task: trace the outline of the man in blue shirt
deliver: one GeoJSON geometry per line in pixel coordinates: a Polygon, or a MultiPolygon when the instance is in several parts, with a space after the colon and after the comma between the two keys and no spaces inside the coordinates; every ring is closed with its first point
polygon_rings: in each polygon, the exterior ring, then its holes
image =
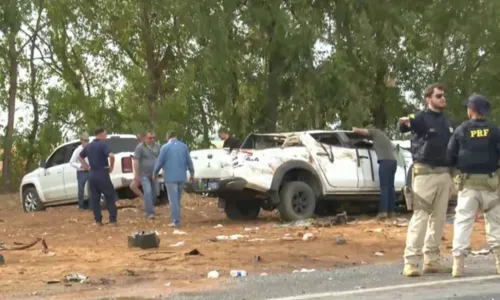
{"type": "Polygon", "coordinates": [[[171,208],[171,214],[172,222],[171,227],[180,227],[180,204],[182,193],[187,177],[187,169],[190,173],[189,181],[192,182],[194,175],[194,170],[193,163],[191,159],[188,147],[182,142],[178,140],[175,132],[171,132],[168,136],[168,142],[160,148],[160,152],[155,164],[153,172],[153,180],[158,174],[161,168],[164,171],[163,176],[167,187],[167,191],[171,208]]]}
{"type": "Polygon", "coordinates": [[[116,224],[117,220],[116,195],[113,184],[109,174],[113,171],[115,160],[114,154],[111,151],[105,141],[107,137],[106,129],[102,128],[95,129],[96,138],[84,148],[80,154],[80,161],[84,169],[89,169],[90,164],[89,186],[90,192],[90,198],[95,219],[97,225],[102,225],[102,217],[100,201],[101,195],[103,194],[105,198],[109,215],[109,224],[116,224]],[[84,158],[88,158],[88,166],[84,158]]]}

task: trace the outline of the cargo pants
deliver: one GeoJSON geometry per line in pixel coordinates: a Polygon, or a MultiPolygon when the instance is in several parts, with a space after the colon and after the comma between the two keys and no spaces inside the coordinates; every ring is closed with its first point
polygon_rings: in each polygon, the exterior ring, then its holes
{"type": "Polygon", "coordinates": [[[424,262],[435,262],[439,261],[440,255],[440,249],[444,228],[449,199],[454,189],[453,182],[448,168],[440,167],[432,168],[428,166],[416,163],[413,169],[414,174],[412,183],[413,199],[413,215],[409,223],[406,242],[406,247],[404,253],[404,260],[405,264],[419,264],[424,256],[424,262]]]}
{"type": "Polygon", "coordinates": [[[497,177],[491,177],[493,182],[490,182],[491,186],[479,187],[481,186],[465,186],[459,193],[457,200],[457,205],[455,210],[454,233],[452,253],[454,257],[467,255],[470,243],[470,238],[478,209],[484,210],[485,222],[486,239],[492,251],[500,247],[500,202],[497,177]]]}

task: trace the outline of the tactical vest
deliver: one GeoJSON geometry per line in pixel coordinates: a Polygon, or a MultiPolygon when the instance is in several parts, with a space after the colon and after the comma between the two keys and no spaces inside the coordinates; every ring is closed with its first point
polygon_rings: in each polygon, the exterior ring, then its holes
{"type": "Polygon", "coordinates": [[[412,150],[414,158],[414,161],[433,166],[445,166],[447,144],[452,134],[453,129],[446,115],[442,115],[436,118],[436,117],[424,112],[423,116],[426,127],[426,133],[421,136],[417,136],[412,139],[412,150]]]}
{"type": "Polygon", "coordinates": [[[498,164],[499,156],[496,144],[496,136],[493,131],[495,129],[493,125],[485,121],[484,122],[466,121],[463,126],[463,130],[459,140],[460,148],[457,161],[457,168],[465,173],[480,173],[478,174],[492,173],[496,171],[498,164]]]}

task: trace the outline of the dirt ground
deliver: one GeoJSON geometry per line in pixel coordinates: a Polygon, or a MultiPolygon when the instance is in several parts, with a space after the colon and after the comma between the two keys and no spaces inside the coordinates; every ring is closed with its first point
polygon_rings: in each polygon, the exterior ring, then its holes
{"type": "MultiPolygon", "coordinates": [[[[17,297],[24,299],[84,299],[104,297],[150,297],[165,296],[173,292],[223,287],[231,269],[247,270],[250,274],[289,272],[304,269],[339,268],[353,265],[401,260],[407,228],[403,219],[398,222],[377,222],[366,217],[360,217],[346,225],[319,228],[314,226],[281,228],[275,226],[281,224],[275,213],[263,213],[257,222],[232,222],[225,219],[225,215],[218,211],[215,199],[186,195],[183,200],[182,221],[182,234],[174,234],[173,229],[166,227],[169,223],[169,206],[157,207],[157,221],[146,221],[143,217],[142,206],[138,200],[119,202],[121,206],[136,206],[119,209],[119,226],[94,227],[91,211],[79,212],[75,205],[50,208],[43,212],[33,213],[23,213],[17,195],[0,196],[0,242],[9,247],[19,247],[39,238],[44,238],[49,249],[43,253],[41,242],[26,250],[0,250],[5,258],[5,264],[0,266],[0,299],[13,299],[17,297]],[[138,231],[157,231],[161,239],[160,247],[152,250],[142,250],[128,247],[127,236],[138,231]],[[79,273],[89,277],[90,284],[64,283],[65,275],[79,273]],[[216,236],[229,236],[238,234],[243,236],[238,239],[216,240],[216,236]],[[219,279],[207,279],[207,272],[217,270],[220,274],[219,279]],[[188,255],[184,254],[196,248],[201,255],[188,255]],[[337,241],[339,236],[343,236],[347,243],[338,245],[337,241]],[[304,240],[303,236],[308,233],[312,234],[312,239],[304,240]],[[181,246],[173,245],[184,242],[181,246]]],[[[483,220],[478,220],[473,236],[472,249],[480,249],[486,245],[483,220]]],[[[452,224],[447,224],[442,251],[444,255],[449,256],[452,236],[452,224]]]]}

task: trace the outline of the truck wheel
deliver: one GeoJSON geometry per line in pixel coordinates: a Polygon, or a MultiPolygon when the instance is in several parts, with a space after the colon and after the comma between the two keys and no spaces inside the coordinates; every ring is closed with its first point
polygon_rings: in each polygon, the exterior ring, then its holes
{"type": "Polygon", "coordinates": [[[233,220],[256,220],[260,212],[261,206],[261,201],[252,199],[253,200],[246,200],[242,199],[238,200],[230,200],[226,199],[225,207],[224,210],[228,219],[233,220]]]}
{"type": "Polygon", "coordinates": [[[309,185],[301,181],[292,181],[294,182],[289,182],[284,185],[280,192],[280,202],[278,206],[278,210],[280,214],[281,219],[288,222],[291,221],[307,219],[313,216],[316,205],[316,198],[313,190],[309,185]]]}
{"type": "Polygon", "coordinates": [[[45,207],[41,201],[35,187],[28,187],[23,193],[23,208],[25,212],[30,212],[41,211],[45,210],[45,207]]]}

